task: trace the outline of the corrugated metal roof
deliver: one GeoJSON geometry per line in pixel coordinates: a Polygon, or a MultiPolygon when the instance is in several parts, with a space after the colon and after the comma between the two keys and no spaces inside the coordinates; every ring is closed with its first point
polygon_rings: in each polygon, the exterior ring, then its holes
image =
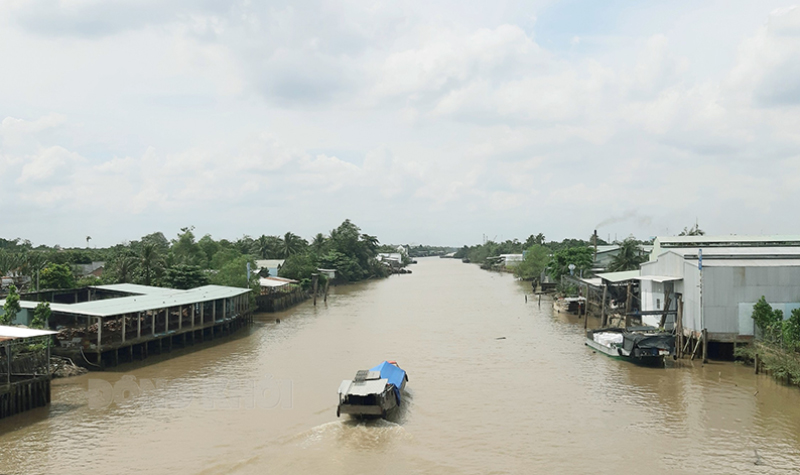
{"type": "Polygon", "coordinates": [[[651,281],[661,283],[671,281],[683,280],[683,277],[669,276],[646,275],[648,276],[640,276],[635,278],[635,280],[646,281],[651,281]]]}
{"type": "Polygon", "coordinates": [[[52,331],[26,328],[14,326],[8,326],[0,325],[0,339],[5,340],[23,338],[29,338],[55,334],[58,332],[52,331]]]}
{"type": "Polygon", "coordinates": [[[685,259],[697,259],[701,248],[705,265],[707,260],[708,262],[729,259],[739,259],[770,260],[779,259],[783,260],[794,259],[800,260],[800,247],[711,247],[707,248],[689,247],[683,248],[666,248],[660,256],[670,252],[680,255],[685,259]]]}
{"type": "Polygon", "coordinates": [[[140,295],[171,294],[175,293],[176,289],[157,287],[136,284],[128,283],[122,283],[118,284],[113,284],[93,286],[91,287],[93,288],[140,295]]]}
{"type": "MultiPolygon", "coordinates": [[[[57,312],[98,317],[104,317],[145,311],[234,297],[248,293],[249,289],[210,285],[187,290],[170,289],[129,284],[117,284],[109,286],[98,286],[98,288],[106,288],[113,291],[122,288],[132,289],[134,285],[139,293],[136,295],[70,304],[64,304],[50,303],[52,312],[57,312]]],[[[34,309],[39,302],[20,300],[20,307],[27,309],[34,309]]],[[[4,304],[5,300],[1,300],[0,305],[4,304]]]]}
{"type": "Polygon", "coordinates": [[[597,276],[603,279],[613,283],[623,282],[629,280],[631,280],[640,275],[640,270],[636,270],[615,272],[597,274],[597,276]]]}
{"type": "Polygon", "coordinates": [[[669,236],[657,238],[660,244],[665,247],[672,244],[676,245],[696,243],[737,243],[748,244],[771,243],[796,243],[793,245],[800,245],[800,235],[740,235],[710,236],[704,235],[702,236],[669,236]]]}
{"type": "Polygon", "coordinates": [[[706,260],[704,255],[703,267],[793,267],[800,266],[800,259],[732,259],[710,260],[706,260]]]}

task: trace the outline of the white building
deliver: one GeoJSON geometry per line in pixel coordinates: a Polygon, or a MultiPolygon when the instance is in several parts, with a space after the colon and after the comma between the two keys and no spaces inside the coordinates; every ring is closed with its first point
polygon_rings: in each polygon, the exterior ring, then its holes
{"type": "MultiPolygon", "coordinates": [[[[784,317],[788,318],[792,310],[800,307],[800,238],[766,236],[761,239],[751,236],[739,240],[734,236],[721,237],[688,236],[676,238],[658,238],[650,261],[641,265],[641,310],[646,311],[663,310],[666,293],[672,294],[670,310],[677,310],[675,294],[681,294],[683,302],[683,331],[698,333],[705,328],[709,335],[709,341],[726,342],[748,341],[753,338],[755,325],[751,317],[754,305],[763,295],[772,308],[784,310],[784,317]],[[702,251],[702,271],[699,263],[702,251]]],[[[660,319],[658,315],[644,315],[642,323],[658,325],[660,319]]]]}

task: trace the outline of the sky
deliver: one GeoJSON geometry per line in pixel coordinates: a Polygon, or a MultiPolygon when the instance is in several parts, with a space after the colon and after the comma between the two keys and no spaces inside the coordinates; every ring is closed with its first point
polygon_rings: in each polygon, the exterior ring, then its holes
{"type": "Polygon", "coordinates": [[[800,7],[770,0],[651,0],[336,1],[180,0],[3,0],[0,9],[0,237],[29,239],[36,244],[71,246],[109,246],[161,230],[170,239],[188,225],[217,239],[293,232],[309,238],[349,219],[382,242],[457,246],[543,234],[551,241],[571,237],[587,239],[595,228],[603,239],[673,235],[696,223],[709,234],[797,234],[800,197],[800,7]]]}

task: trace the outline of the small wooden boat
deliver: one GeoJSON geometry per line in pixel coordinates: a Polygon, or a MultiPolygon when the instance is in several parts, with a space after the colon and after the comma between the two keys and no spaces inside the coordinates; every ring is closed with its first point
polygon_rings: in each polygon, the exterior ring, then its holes
{"type": "Polygon", "coordinates": [[[640,364],[657,366],[663,365],[665,357],[675,355],[675,336],[671,333],[658,331],[658,329],[651,327],[632,327],[630,328],[604,328],[587,331],[585,344],[599,352],[616,359],[621,359],[640,364]]]}
{"type": "Polygon", "coordinates": [[[399,406],[401,402],[401,393],[408,379],[406,372],[399,367],[395,361],[385,361],[370,370],[359,370],[353,380],[343,380],[339,388],[339,402],[337,410],[337,418],[342,414],[350,414],[356,416],[378,416],[385,417],[391,411],[399,406]]]}

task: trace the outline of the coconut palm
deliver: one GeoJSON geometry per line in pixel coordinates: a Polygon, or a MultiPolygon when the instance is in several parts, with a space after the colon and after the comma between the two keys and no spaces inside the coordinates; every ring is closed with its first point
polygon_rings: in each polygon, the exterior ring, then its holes
{"type": "Polygon", "coordinates": [[[614,272],[632,270],[638,269],[640,264],[646,260],[646,257],[636,241],[631,238],[627,238],[620,246],[619,253],[615,256],[609,265],[608,270],[614,272]]]}
{"type": "Polygon", "coordinates": [[[306,240],[295,234],[291,232],[287,232],[284,236],[281,243],[281,253],[284,258],[297,253],[303,250],[308,244],[306,240]]]}
{"type": "Polygon", "coordinates": [[[141,246],[138,257],[138,267],[141,272],[144,285],[152,285],[153,278],[160,274],[163,270],[165,264],[163,259],[156,244],[152,242],[144,242],[141,246]]]}

